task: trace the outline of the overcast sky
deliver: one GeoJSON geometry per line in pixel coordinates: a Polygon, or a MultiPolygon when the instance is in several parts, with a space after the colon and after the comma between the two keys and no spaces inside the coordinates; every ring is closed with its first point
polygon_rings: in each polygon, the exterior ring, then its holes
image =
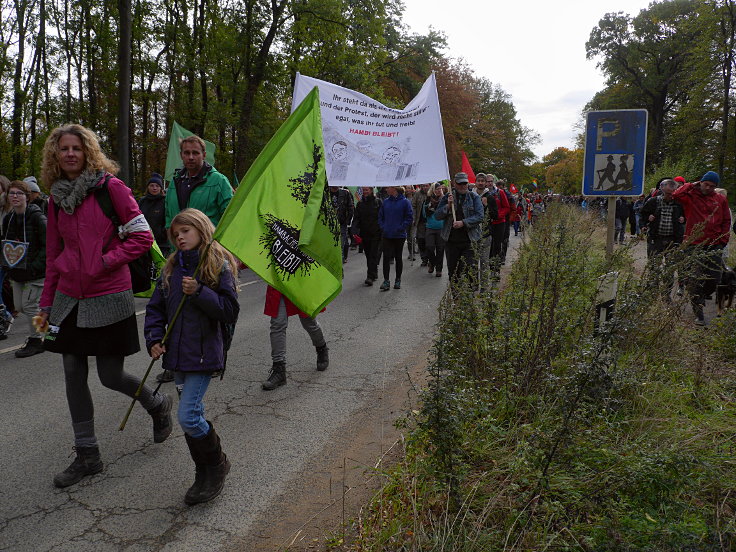
{"type": "Polygon", "coordinates": [[[582,108],[603,85],[604,80],[594,61],[586,61],[585,46],[591,31],[605,13],[621,11],[635,16],[650,3],[646,0],[567,0],[559,3],[546,0],[513,0],[509,1],[481,0],[404,0],[406,8],[403,20],[413,32],[425,34],[430,27],[445,33],[448,43],[447,56],[465,59],[477,75],[488,79],[510,93],[522,124],[540,134],[542,142],[533,148],[539,158],[559,146],[574,146],[575,125],[579,120],[582,108]]]}

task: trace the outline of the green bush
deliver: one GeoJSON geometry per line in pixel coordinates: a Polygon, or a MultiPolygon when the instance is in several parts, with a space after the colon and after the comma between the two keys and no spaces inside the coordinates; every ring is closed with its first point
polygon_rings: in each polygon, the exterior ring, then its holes
{"type": "Polygon", "coordinates": [[[704,332],[681,320],[685,304],[663,302],[663,271],[652,267],[635,271],[629,250],[621,247],[609,261],[603,257],[602,229],[576,209],[555,204],[530,232],[503,290],[477,295],[468,281],[445,296],[441,304],[438,331],[430,359],[430,381],[407,443],[405,459],[386,475],[386,484],[360,520],[353,550],[509,551],[514,550],[729,550],[736,547],[736,437],[735,318],[732,310],[704,332]],[[595,307],[599,276],[616,269],[620,274],[615,316],[594,330],[595,307]]]}

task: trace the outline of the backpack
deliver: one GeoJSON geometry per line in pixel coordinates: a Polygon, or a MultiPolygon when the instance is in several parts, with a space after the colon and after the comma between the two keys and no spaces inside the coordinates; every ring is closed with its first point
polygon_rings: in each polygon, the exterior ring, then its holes
{"type": "MultiPolygon", "coordinates": [[[[129,262],[128,265],[130,271],[132,290],[134,294],[148,291],[157,278],[157,269],[152,256],[150,249],[139,257],[129,262]]],[[[115,229],[121,226],[122,224],[114,209],[107,185],[113,175],[107,173],[101,187],[94,191],[95,197],[102,211],[108,219],[110,219],[115,229]]],[[[58,217],[59,206],[54,202],[55,212],[58,217]]],[[[110,242],[103,247],[106,249],[110,242]]]]}

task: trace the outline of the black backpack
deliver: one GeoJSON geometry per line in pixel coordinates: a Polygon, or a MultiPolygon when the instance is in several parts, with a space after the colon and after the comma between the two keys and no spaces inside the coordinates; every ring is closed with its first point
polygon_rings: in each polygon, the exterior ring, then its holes
{"type": "MultiPolygon", "coordinates": [[[[157,270],[150,249],[139,257],[131,261],[128,265],[130,271],[132,288],[133,293],[140,293],[149,290],[157,278],[157,270]]],[[[94,191],[95,197],[101,209],[106,217],[110,219],[116,231],[122,224],[114,209],[108,188],[108,183],[113,175],[107,173],[101,186],[94,191]]],[[[55,211],[58,217],[59,206],[54,203],[55,211]]],[[[109,242],[103,247],[103,251],[107,249],[109,242]]]]}

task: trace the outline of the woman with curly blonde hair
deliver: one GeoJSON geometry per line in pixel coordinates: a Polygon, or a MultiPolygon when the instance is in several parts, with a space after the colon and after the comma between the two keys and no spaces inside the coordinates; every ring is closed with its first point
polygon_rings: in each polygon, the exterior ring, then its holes
{"type": "MultiPolygon", "coordinates": [[[[49,329],[44,342],[46,350],[61,354],[75,443],[76,458],[68,468],[54,477],[55,486],[66,487],[103,469],[94,428],[94,410],[88,382],[88,356],[95,356],[98,374],[102,385],[133,397],[141,381],[124,371],[124,357],[140,351],[129,264],[152,246],[153,236],[129,188],[113,175],[119,167],[102,152],[96,134],[80,125],[72,124],[53,129],[44,146],[42,168],[44,181],[50,186],[47,232],[47,260],[45,282],[36,324],[49,329]],[[102,209],[96,195],[106,193],[122,226],[118,229],[102,209]]],[[[172,431],[171,411],[172,401],[167,395],[155,395],[150,387],[143,387],[139,400],[153,418],[154,442],[163,442],[172,431]]]]}

